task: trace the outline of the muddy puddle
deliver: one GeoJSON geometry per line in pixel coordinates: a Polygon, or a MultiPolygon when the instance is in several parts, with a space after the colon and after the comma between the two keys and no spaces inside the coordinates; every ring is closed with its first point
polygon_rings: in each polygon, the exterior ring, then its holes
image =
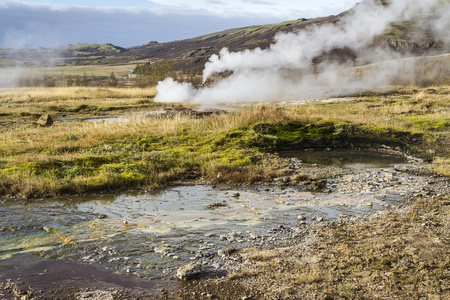
{"type": "MultiPolygon", "coordinates": [[[[398,203],[406,196],[427,184],[427,177],[414,176],[398,171],[399,167],[407,167],[407,161],[402,157],[385,157],[386,153],[363,161],[355,159],[356,153],[348,152],[350,158],[332,157],[339,166],[351,166],[356,171],[328,180],[323,192],[307,192],[300,188],[271,186],[252,188],[224,189],[206,185],[182,186],[155,193],[128,193],[47,199],[31,203],[10,203],[6,201],[0,205],[0,259],[3,263],[25,253],[35,253],[44,257],[67,261],[87,263],[123,274],[132,274],[147,278],[155,278],[171,274],[176,268],[189,262],[199,256],[214,256],[218,250],[228,246],[232,243],[243,245],[254,237],[267,235],[276,226],[300,226],[299,222],[307,223],[334,219],[342,215],[353,216],[370,213],[398,203]]],[[[314,152],[319,155],[313,163],[328,163],[328,157],[319,151],[314,152]]],[[[303,156],[299,158],[306,162],[313,159],[313,155],[308,158],[303,156]]]]}
{"type": "Polygon", "coordinates": [[[284,151],[280,153],[280,157],[288,157],[300,159],[302,161],[309,164],[315,164],[339,167],[364,168],[386,168],[398,164],[407,164],[407,158],[401,155],[369,150],[343,149],[308,149],[301,151],[284,151]]]}

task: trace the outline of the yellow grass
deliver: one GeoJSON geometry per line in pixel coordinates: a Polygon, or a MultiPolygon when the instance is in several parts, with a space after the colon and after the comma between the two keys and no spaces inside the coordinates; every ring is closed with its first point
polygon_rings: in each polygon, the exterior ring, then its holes
{"type": "Polygon", "coordinates": [[[448,177],[450,177],[450,158],[447,158],[439,157],[437,158],[436,158],[431,166],[430,165],[431,170],[437,173],[439,173],[448,177]]]}
{"type": "MultiPolygon", "coordinates": [[[[171,117],[144,117],[143,112],[163,108],[179,109],[193,107],[186,104],[161,104],[152,102],[155,89],[78,88],[56,88],[20,89],[0,92],[0,152],[2,156],[0,162],[3,191],[13,189],[21,194],[48,193],[69,189],[78,191],[112,187],[118,184],[125,186],[139,184],[149,187],[163,186],[175,180],[181,180],[186,173],[202,174],[205,178],[214,179],[218,173],[223,173],[223,180],[233,182],[238,178],[248,182],[265,180],[277,172],[275,164],[250,146],[253,137],[262,134],[251,129],[257,124],[287,125],[291,122],[300,122],[311,125],[332,121],[336,125],[349,123],[368,128],[366,132],[386,132],[386,128],[410,132],[420,132],[428,138],[414,142],[413,147],[423,147],[423,153],[436,157],[432,170],[449,175],[448,147],[450,139],[450,104],[449,87],[399,90],[397,95],[374,95],[369,98],[361,97],[338,102],[290,106],[254,104],[248,107],[236,105],[234,113],[212,115],[202,119],[195,119],[181,113],[171,117]],[[53,116],[64,113],[75,119],[90,116],[121,116],[122,122],[65,122],[57,121],[50,127],[40,127],[33,125],[41,113],[49,113],[53,116]],[[105,160],[94,167],[84,166],[82,162],[97,157],[105,160]],[[81,104],[88,105],[80,110],[73,110],[81,104]],[[227,136],[237,133],[238,139],[227,136]],[[76,167],[83,168],[82,176],[76,167]],[[37,163],[34,167],[28,163],[37,163]]],[[[275,137],[268,135],[264,141],[270,142],[275,137]]],[[[254,257],[263,261],[266,255],[254,257]]]]}
{"type": "Polygon", "coordinates": [[[133,98],[137,98],[152,97],[156,95],[156,88],[109,88],[87,87],[58,87],[50,88],[38,87],[36,88],[29,88],[9,89],[0,91],[0,98],[2,103],[33,102],[43,102],[59,100],[79,100],[94,99],[117,98],[124,98],[128,99],[133,98]]]}
{"type": "MultiPolygon", "coordinates": [[[[386,96],[360,97],[354,101],[327,103],[321,103],[310,105],[299,106],[297,109],[306,115],[315,118],[322,118],[334,121],[347,121],[371,125],[381,126],[398,129],[410,129],[415,127],[411,122],[407,122],[408,117],[414,116],[420,119],[420,115],[425,115],[426,118],[437,123],[442,122],[450,122],[449,112],[450,108],[450,88],[447,86],[443,87],[415,88],[403,89],[399,88],[400,95],[396,96],[386,96]],[[437,95],[435,91],[439,91],[437,95]]],[[[417,127],[417,130],[423,130],[428,128],[423,128],[417,127]]]]}
{"type": "Polygon", "coordinates": [[[69,75],[84,75],[109,76],[113,72],[118,76],[124,76],[130,73],[130,71],[136,67],[136,64],[127,64],[125,65],[119,65],[115,66],[107,65],[98,65],[76,66],[49,67],[29,68],[22,70],[22,76],[32,76],[45,74],[50,75],[60,75],[64,76],[69,75]]]}

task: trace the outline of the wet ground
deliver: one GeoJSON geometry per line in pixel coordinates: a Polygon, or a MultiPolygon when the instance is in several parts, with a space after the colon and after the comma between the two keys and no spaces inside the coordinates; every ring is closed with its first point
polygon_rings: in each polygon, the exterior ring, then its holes
{"type": "Polygon", "coordinates": [[[429,177],[408,172],[411,163],[405,157],[378,152],[314,150],[294,153],[280,153],[300,169],[334,174],[327,179],[324,187],[316,191],[308,191],[302,186],[284,179],[273,185],[261,187],[216,187],[204,185],[183,186],[156,193],[124,193],[117,195],[94,195],[62,198],[20,203],[4,200],[0,208],[0,282],[5,282],[9,279],[18,286],[30,286],[33,290],[45,293],[61,289],[73,290],[76,295],[81,289],[92,290],[112,289],[118,293],[128,293],[141,290],[150,296],[167,295],[161,288],[172,290],[176,284],[173,280],[177,268],[192,261],[200,261],[206,274],[216,277],[226,273],[225,265],[218,253],[221,249],[233,247],[262,246],[267,243],[276,244],[280,229],[330,221],[344,215],[348,217],[369,214],[381,209],[397,205],[410,195],[424,188],[429,182],[429,177]]]}
{"type": "Polygon", "coordinates": [[[169,291],[175,291],[177,284],[175,280],[148,280],[135,277],[117,274],[107,270],[91,266],[91,265],[44,258],[33,254],[20,254],[9,260],[0,262],[2,273],[1,279],[7,279],[0,283],[0,293],[1,299],[119,299],[136,299],[141,297],[152,298],[171,298],[169,291]]]}

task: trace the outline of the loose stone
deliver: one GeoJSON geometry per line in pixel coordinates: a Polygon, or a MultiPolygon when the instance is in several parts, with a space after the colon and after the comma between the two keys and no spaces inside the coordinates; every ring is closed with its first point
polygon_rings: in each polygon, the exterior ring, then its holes
{"type": "Polygon", "coordinates": [[[53,120],[51,116],[47,114],[46,115],[42,115],[36,122],[37,125],[44,127],[49,127],[53,125],[53,120]]]}
{"type": "Polygon", "coordinates": [[[177,269],[177,275],[175,276],[181,280],[189,280],[197,278],[202,272],[202,267],[200,263],[194,262],[192,262],[188,264],[181,267],[177,269]]]}
{"type": "Polygon", "coordinates": [[[302,215],[298,215],[297,218],[300,222],[301,221],[306,220],[306,216],[302,215]]]}

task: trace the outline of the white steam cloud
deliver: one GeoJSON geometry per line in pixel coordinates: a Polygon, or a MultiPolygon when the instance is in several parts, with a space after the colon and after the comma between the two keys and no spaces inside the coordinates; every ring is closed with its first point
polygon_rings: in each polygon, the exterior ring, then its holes
{"type": "Polygon", "coordinates": [[[0,89],[9,88],[13,88],[17,86],[17,83],[19,79],[23,76],[23,69],[16,67],[12,68],[8,68],[8,69],[4,68],[0,68],[0,89]]]}
{"type": "Polygon", "coordinates": [[[163,81],[159,82],[156,88],[158,93],[159,94],[164,93],[164,102],[185,102],[189,101],[194,89],[191,84],[185,82],[181,83],[175,82],[172,78],[168,78],[163,81]]]}
{"type": "Polygon", "coordinates": [[[352,11],[336,24],[327,24],[320,26],[313,26],[297,33],[279,34],[275,37],[275,43],[266,49],[247,50],[240,52],[230,52],[225,48],[220,51],[219,55],[213,55],[206,64],[203,73],[203,81],[205,82],[216,74],[228,71],[231,75],[218,81],[215,85],[196,89],[191,84],[175,82],[170,78],[158,83],[156,101],[169,102],[192,102],[208,104],[233,102],[298,100],[314,97],[326,97],[346,93],[352,93],[389,84],[403,74],[411,76],[410,69],[414,68],[414,60],[398,60],[401,56],[392,50],[369,47],[375,37],[382,34],[390,23],[401,20],[407,20],[417,15],[424,15],[438,11],[440,16],[433,15],[432,25],[426,24],[428,30],[438,39],[442,37],[442,31],[449,31],[450,1],[432,0],[392,0],[390,5],[384,6],[375,0],[367,0],[356,5],[352,11]],[[324,59],[320,64],[316,58],[333,52],[336,48],[354,54],[365,64],[391,60],[389,64],[383,63],[376,67],[376,72],[355,72],[355,62],[324,59]]]}

